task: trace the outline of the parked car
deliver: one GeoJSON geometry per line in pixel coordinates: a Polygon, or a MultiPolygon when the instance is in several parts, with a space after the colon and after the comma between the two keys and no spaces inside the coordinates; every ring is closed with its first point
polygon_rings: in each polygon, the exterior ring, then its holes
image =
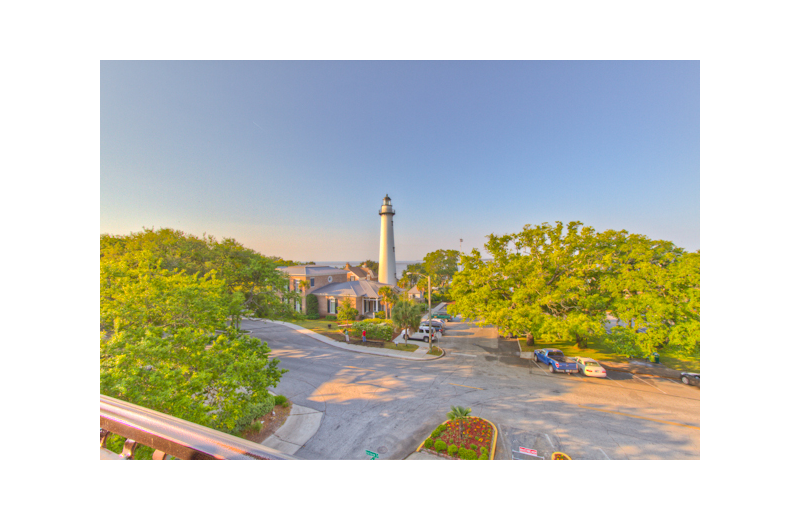
{"type": "Polygon", "coordinates": [[[430,321],[430,322],[426,320],[421,322],[421,325],[428,326],[432,324],[433,328],[438,332],[442,334],[444,334],[446,330],[444,323],[439,320],[434,319],[430,321]]]}
{"type": "Polygon", "coordinates": [[[700,386],[700,375],[696,373],[682,372],[681,375],[681,381],[687,385],[700,386]]]}
{"type": "Polygon", "coordinates": [[[575,359],[579,370],[584,376],[595,377],[607,377],[606,371],[595,359],[584,357],[576,357],[575,359]]]}
{"type": "Polygon", "coordinates": [[[431,337],[430,327],[421,324],[417,331],[413,332],[409,335],[407,329],[405,330],[394,340],[395,344],[399,344],[401,341],[405,341],[406,339],[420,341],[428,343],[430,336],[433,341],[438,341],[441,336],[441,334],[434,329],[431,337]]]}
{"type": "Polygon", "coordinates": [[[437,318],[442,319],[446,321],[450,321],[454,318],[446,312],[444,311],[433,312],[433,318],[437,318]]]}
{"type": "Polygon", "coordinates": [[[534,360],[549,365],[549,369],[551,373],[560,372],[564,372],[570,374],[578,373],[578,368],[576,362],[564,356],[563,352],[557,349],[546,348],[544,349],[538,349],[534,351],[534,360]]]}

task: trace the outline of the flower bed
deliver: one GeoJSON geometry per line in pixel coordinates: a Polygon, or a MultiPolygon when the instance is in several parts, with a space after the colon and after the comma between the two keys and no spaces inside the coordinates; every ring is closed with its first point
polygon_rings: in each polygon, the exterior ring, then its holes
{"type": "Polygon", "coordinates": [[[436,428],[420,447],[430,453],[452,459],[481,460],[487,460],[493,458],[496,439],[496,429],[489,421],[476,417],[468,417],[464,419],[447,421],[436,428]]]}

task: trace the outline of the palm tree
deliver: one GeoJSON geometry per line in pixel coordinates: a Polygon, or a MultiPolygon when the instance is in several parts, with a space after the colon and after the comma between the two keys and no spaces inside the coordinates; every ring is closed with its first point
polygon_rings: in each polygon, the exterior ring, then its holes
{"type": "MultiPolygon", "coordinates": [[[[421,313],[418,306],[408,301],[399,301],[394,307],[392,313],[392,320],[396,327],[403,329],[411,329],[415,330],[418,328],[421,321],[421,313]]],[[[405,343],[407,344],[408,338],[406,334],[405,343]]]]}
{"type": "Polygon", "coordinates": [[[393,305],[397,300],[396,294],[391,286],[385,286],[380,288],[378,292],[382,296],[384,303],[387,307],[387,318],[390,318],[390,310],[393,305]]]}
{"type": "Polygon", "coordinates": [[[455,420],[459,428],[459,441],[463,443],[463,420],[469,416],[471,412],[471,408],[467,408],[459,406],[451,406],[451,411],[446,414],[449,420],[455,420]]]}

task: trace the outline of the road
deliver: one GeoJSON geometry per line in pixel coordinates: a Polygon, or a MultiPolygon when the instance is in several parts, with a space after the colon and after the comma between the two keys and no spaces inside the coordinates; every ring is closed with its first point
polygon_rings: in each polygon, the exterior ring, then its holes
{"type": "Polygon", "coordinates": [[[517,357],[514,343],[497,337],[496,328],[478,328],[472,323],[451,322],[441,343],[447,355],[435,361],[415,361],[349,352],[320,342],[281,325],[250,321],[245,325],[255,336],[266,341],[283,368],[289,369],[275,390],[299,405],[324,412],[320,430],[294,456],[316,460],[366,459],[366,449],[380,454],[379,459],[402,459],[415,450],[419,444],[445,417],[451,405],[472,407],[472,414],[492,421],[500,431],[496,459],[529,458],[515,453],[520,446],[535,449],[547,458],[554,451],[563,451],[575,459],[700,459],[700,391],[668,379],[610,371],[608,380],[549,373],[543,366],[517,357]]]}

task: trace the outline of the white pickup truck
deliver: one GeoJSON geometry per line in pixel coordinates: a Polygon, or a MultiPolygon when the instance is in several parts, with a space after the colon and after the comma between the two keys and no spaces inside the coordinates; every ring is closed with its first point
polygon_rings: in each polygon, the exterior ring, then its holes
{"type": "MultiPolygon", "coordinates": [[[[430,329],[427,325],[420,325],[417,331],[409,333],[409,329],[405,329],[394,341],[396,345],[403,341],[410,340],[421,341],[426,343],[429,341],[430,329]]],[[[434,330],[432,338],[432,341],[438,341],[442,334],[434,330]]]]}

